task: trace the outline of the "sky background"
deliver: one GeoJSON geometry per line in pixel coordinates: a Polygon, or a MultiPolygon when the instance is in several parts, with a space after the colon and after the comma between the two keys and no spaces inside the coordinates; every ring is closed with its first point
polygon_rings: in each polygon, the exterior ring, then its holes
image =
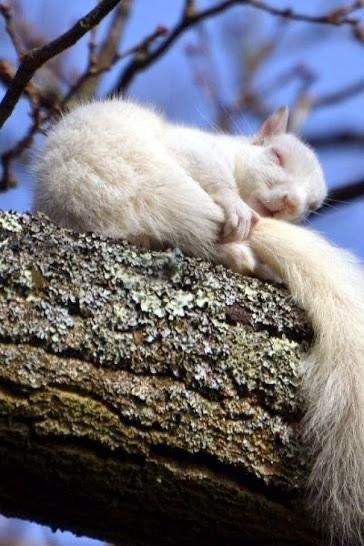
{"type": "MultiPolygon", "coordinates": [[[[349,28],[308,25],[304,23],[289,23],[285,28],[272,59],[261,66],[255,81],[256,89],[263,88],[279,74],[294,65],[303,64],[316,76],[310,92],[316,98],[364,77],[364,45],[353,38],[349,28]]],[[[183,35],[170,52],[147,71],[138,76],[129,89],[129,94],[140,101],[154,104],[172,120],[204,127],[213,125],[215,111],[208,97],[195,82],[190,58],[185,50],[197,43],[199,36],[194,29],[183,35]]],[[[276,32],[279,24],[278,19],[246,7],[235,7],[223,15],[204,24],[204,38],[211,51],[210,63],[223,100],[227,102],[235,95],[241,82],[241,66],[237,52],[243,49],[254,50],[276,32]]],[[[354,251],[364,262],[364,198],[349,205],[336,206],[312,222],[313,227],[321,231],[332,241],[354,251]]],[[[27,19],[45,37],[54,38],[95,5],[95,0],[62,0],[23,0],[21,4],[27,19]]],[[[169,28],[177,22],[184,0],[135,0],[131,15],[120,50],[127,49],[155,30],[157,25],[162,24],[169,28]]],[[[364,131],[364,93],[343,102],[314,111],[302,128],[303,135],[321,134],[340,129],[364,131]]],[[[332,188],[364,177],[364,156],[363,145],[355,147],[318,150],[329,186],[332,188]]],[[[25,164],[18,166],[19,187],[0,195],[0,209],[27,210],[31,208],[33,182],[28,153],[25,164]]],[[[21,132],[29,123],[28,103],[23,99],[17,106],[14,114],[0,133],[0,148],[4,151],[21,136],[21,132]]],[[[270,0],[272,6],[285,8],[289,6],[304,13],[320,14],[339,6],[348,5],[352,2],[331,0],[319,1],[270,0]]],[[[84,66],[87,53],[87,38],[83,38],[65,57],[68,74],[78,74],[84,66]]],[[[266,98],[270,111],[283,104],[291,105],[297,92],[297,84],[293,83],[266,98]]],[[[258,120],[247,113],[234,120],[236,132],[253,133],[258,127],[258,120]]],[[[0,20],[0,58],[9,58],[15,65],[16,57],[0,20]]],[[[100,94],[110,89],[124,64],[120,63],[104,79],[100,94]]],[[[38,533],[37,538],[28,544],[43,546],[37,526],[28,527],[29,538],[38,533]]],[[[216,4],[218,0],[196,0],[199,9],[216,4]]],[[[61,544],[77,544],[67,535],[56,539],[61,544]]],[[[0,518],[0,538],[7,522],[0,518]]],[[[100,36],[106,27],[106,21],[100,28],[100,36]]],[[[97,542],[86,542],[88,546],[97,542]]],[[[36,146],[41,147],[41,139],[36,146]]]]}

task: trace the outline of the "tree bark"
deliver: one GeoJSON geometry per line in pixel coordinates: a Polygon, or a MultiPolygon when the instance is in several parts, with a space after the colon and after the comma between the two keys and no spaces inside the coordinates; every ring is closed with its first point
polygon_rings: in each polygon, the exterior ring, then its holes
{"type": "Polygon", "coordinates": [[[301,406],[297,392],[297,366],[300,356],[307,350],[312,334],[302,312],[296,308],[284,288],[235,275],[222,267],[182,256],[176,249],[163,252],[140,251],[122,242],[106,240],[91,234],[79,235],[56,227],[43,217],[0,213],[0,511],[8,515],[28,518],[127,546],[240,545],[317,545],[321,542],[304,507],[303,487],[308,464],[298,438],[301,406]]]}

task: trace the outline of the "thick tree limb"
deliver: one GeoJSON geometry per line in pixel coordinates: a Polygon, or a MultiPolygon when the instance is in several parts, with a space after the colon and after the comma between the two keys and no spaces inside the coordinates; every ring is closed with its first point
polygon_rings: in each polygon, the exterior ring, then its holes
{"type": "Polygon", "coordinates": [[[298,445],[296,434],[300,413],[297,395],[297,361],[311,338],[310,330],[284,290],[230,273],[223,268],[183,257],[177,251],[161,252],[137,251],[122,242],[107,241],[89,234],[80,236],[56,228],[43,219],[0,213],[0,511],[6,514],[26,517],[105,539],[124,545],[274,545],[320,545],[303,507],[302,488],[306,473],[304,455],[298,445]]]}

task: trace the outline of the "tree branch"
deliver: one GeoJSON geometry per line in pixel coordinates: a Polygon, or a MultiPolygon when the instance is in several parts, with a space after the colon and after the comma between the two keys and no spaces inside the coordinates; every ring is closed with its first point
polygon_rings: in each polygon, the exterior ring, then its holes
{"type": "MultiPolygon", "coordinates": [[[[356,181],[331,190],[328,197],[327,204],[328,208],[330,205],[330,201],[336,205],[347,203],[359,198],[364,198],[364,180],[362,179],[357,181],[356,181]]],[[[323,207],[325,209],[325,203],[323,207]]]]}
{"type": "Polygon", "coordinates": [[[363,92],[364,90],[364,79],[361,79],[356,82],[351,83],[341,88],[323,95],[317,97],[312,100],[312,107],[315,108],[324,107],[328,107],[336,104],[363,92]]]}
{"type": "Polygon", "coordinates": [[[138,251],[121,242],[102,239],[90,234],[79,235],[57,228],[44,219],[0,212],[0,510],[5,514],[25,517],[129,546],[196,546],[252,546],[284,544],[299,546],[319,546],[320,542],[303,508],[302,487],[306,473],[304,455],[297,443],[297,427],[300,411],[296,389],[298,360],[309,344],[312,335],[301,311],[295,308],[287,291],[252,279],[244,279],[226,270],[198,260],[186,259],[177,251],[160,252],[138,251]]]}
{"type": "MultiPolygon", "coordinates": [[[[2,174],[0,180],[0,191],[6,191],[8,188],[16,186],[16,180],[11,168],[12,162],[20,156],[24,150],[30,147],[33,141],[34,135],[45,130],[49,121],[59,116],[63,109],[69,106],[70,101],[82,93],[81,89],[84,83],[103,74],[112,67],[115,63],[124,58],[135,53],[141,54],[149,45],[167,32],[166,28],[162,26],[158,26],[152,34],[145,37],[134,46],[121,53],[115,53],[114,58],[109,60],[108,64],[99,65],[95,56],[95,51],[96,45],[93,37],[91,38],[89,46],[89,60],[87,69],[73,85],[69,89],[63,98],[49,92],[45,92],[30,81],[24,89],[23,94],[29,99],[32,109],[32,122],[29,128],[24,135],[17,143],[1,154],[2,174]],[[41,116],[40,107],[44,109],[46,113],[41,116]]],[[[0,59],[0,80],[8,85],[13,81],[15,71],[7,61],[0,59]]]]}
{"type": "Polygon", "coordinates": [[[348,129],[346,130],[345,129],[319,134],[310,135],[308,134],[303,136],[304,140],[309,143],[312,147],[316,148],[323,147],[333,147],[338,145],[347,146],[360,146],[364,145],[364,133],[354,130],[348,129]]]}
{"type": "Polygon", "coordinates": [[[95,58],[94,60],[90,57],[87,69],[74,84],[70,88],[64,97],[61,103],[61,109],[64,109],[75,96],[80,96],[81,93],[80,88],[82,88],[84,81],[90,80],[98,77],[111,69],[116,63],[133,54],[143,55],[153,42],[159,39],[160,37],[165,35],[168,31],[165,26],[159,25],[151,34],[146,36],[139,42],[135,45],[121,53],[116,52],[112,58],[110,58],[108,64],[98,64],[95,58]]]}
{"type": "Polygon", "coordinates": [[[314,219],[316,215],[320,215],[324,213],[328,213],[332,211],[334,206],[335,210],[338,206],[342,206],[352,202],[357,199],[364,198],[364,180],[360,179],[360,180],[352,182],[336,188],[332,189],[329,193],[327,198],[319,210],[313,213],[309,217],[314,219]]]}
{"type": "Polygon", "coordinates": [[[22,95],[26,86],[29,82],[36,71],[45,63],[49,60],[73,45],[91,29],[99,23],[121,0],[101,0],[96,7],[83,17],[70,29],[52,41],[42,47],[36,48],[31,50],[25,54],[12,82],[0,104],[0,129],[11,114],[15,106],[22,95]]]}
{"type": "Polygon", "coordinates": [[[12,43],[16,53],[20,60],[24,52],[21,40],[16,31],[11,10],[10,6],[0,3],[0,12],[3,17],[5,21],[5,28],[8,35],[12,43]]]}
{"type": "Polygon", "coordinates": [[[315,16],[296,12],[290,8],[280,9],[259,0],[247,0],[246,2],[242,1],[238,3],[247,3],[258,9],[266,12],[272,15],[296,21],[337,26],[342,25],[347,25],[355,27],[359,25],[361,19],[348,17],[352,13],[364,8],[363,3],[359,0],[353,2],[350,6],[346,6],[339,8],[337,8],[324,14],[315,16]]]}
{"type": "Polygon", "coordinates": [[[349,14],[364,7],[361,1],[356,1],[350,6],[336,9],[323,15],[313,16],[296,12],[290,9],[280,9],[258,0],[226,0],[208,9],[198,12],[195,8],[193,3],[187,2],[183,10],[180,20],[161,44],[152,51],[146,52],[144,56],[137,56],[133,58],[122,72],[117,83],[111,93],[122,93],[126,90],[138,73],[144,70],[166,53],[176,41],[183,33],[202,21],[215,16],[223,12],[236,5],[249,5],[278,17],[290,20],[312,23],[338,26],[341,25],[349,25],[359,33],[360,19],[348,17],[349,14]]]}
{"type": "Polygon", "coordinates": [[[89,62],[85,72],[72,87],[67,95],[67,100],[63,100],[63,106],[69,103],[70,99],[74,100],[80,98],[83,100],[93,97],[96,93],[101,75],[111,68],[116,61],[120,59],[118,52],[119,45],[131,10],[132,0],[124,0],[117,8],[102,43],[99,48],[95,47],[93,53],[89,58],[89,62]]]}

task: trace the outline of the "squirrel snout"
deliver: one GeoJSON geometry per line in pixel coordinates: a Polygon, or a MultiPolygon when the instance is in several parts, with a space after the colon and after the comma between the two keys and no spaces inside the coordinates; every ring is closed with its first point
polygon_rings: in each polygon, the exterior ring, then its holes
{"type": "Polygon", "coordinates": [[[296,215],[299,210],[299,202],[297,198],[292,196],[287,193],[283,196],[282,201],[282,212],[285,211],[289,213],[291,215],[296,215]]]}

